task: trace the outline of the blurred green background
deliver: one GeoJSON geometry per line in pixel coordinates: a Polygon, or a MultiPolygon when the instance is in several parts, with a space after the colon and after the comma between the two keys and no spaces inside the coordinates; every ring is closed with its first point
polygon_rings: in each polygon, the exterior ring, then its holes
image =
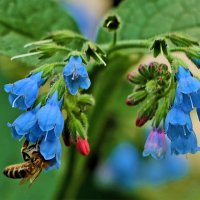
{"type": "MultiPolygon", "coordinates": [[[[126,80],[126,73],[142,62],[148,63],[153,57],[132,54],[128,57],[119,52],[110,59],[108,67],[92,77],[93,87],[91,91],[96,98],[96,107],[88,113],[90,117],[89,141],[92,146],[92,153],[88,158],[82,157],[76,153],[74,147],[66,148],[63,144],[62,164],[59,170],[41,174],[37,181],[29,188],[27,184],[19,185],[17,180],[8,179],[2,173],[0,184],[0,199],[12,200],[25,199],[41,199],[46,200],[75,199],[128,199],[155,200],[159,199],[194,200],[200,199],[199,187],[200,183],[200,160],[199,153],[179,158],[181,160],[153,161],[148,158],[142,158],[142,151],[149,125],[142,129],[135,127],[136,108],[131,108],[125,105],[125,99],[131,91],[131,87],[126,80]],[[70,165],[74,156],[76,161],[74,166],[70,165]]],[[[16,109],[12,109],[8,102],[8,96],[3,89],[4,84],[23,78],[38,62],[33,59],[24,59],[20,62],[10,61],[10,57],[23,52],[23,45],[28,41],[39,39],[45,32],[44,27],[48,29],[47,31],[56,30],[60,28],[59,24],[64,23],[61,27],[65,27],[65,18],[63,13],[56,15],[53,11],[55,5],[64,12],[69,12],[75,19],[82,33],[88,37],[101,43],[109,42],[112,35],[101,28],[98,34],[97,31],[103,17],[109,12],[117,12],[121,18],[123,23],[119,35],[119,40],[150,37],[163,32],[176,31],[186,32],[199,39],[200,27],[200,2],[196,0],[187,1],[175,0],[124,0],[124,2],[107,0],[66,0],[57,1],[52,4],[52,11],[44,12],[46,16],[44,22],[38,18],[43,18],[42,11],[34,20],[35,24],[47,23],[47,18],[55,15],[53,27],[49,29],[47,25],[38,25],[41,31],[39,32],[31,30],[31,19],[35,17],[24,12],[27,18],[27,26],[20,28],[20,20],[23,21],[22,15],[18,15],[18,11],[12,13],[12,5],[24,5],[28,12],[35,3],[47,5],[49,1],[30,0],[32,1],[17,0],[19,1],[0,2],[0,43],[2,47],[0,61],[0,79],[1,95],[0,124],[1,128],[0,147],[1,151],[0,168],[2,172],[6,165],[22,162],[20,151],[22,143],[12,139],[9,128],[5,124],[13,121],[21,113],[16,109]],[[15,16],[18,20],[16,26],[12,20],[15,16]],[[6,22],[11,26],[4,26],[6,22]],[[26,36],[31,32],[31,37],[26,36]],[[19,33],[23,31],[24,35],[19,33]]],[[[67,18],[66,28],[77,29],[73,23],[67,18]]],[[[196,116],[193,116],[197,136],[200,127],[197,123],[196,116]]],[[[40,12],[36,8],[35,15],[40,12]]]]}

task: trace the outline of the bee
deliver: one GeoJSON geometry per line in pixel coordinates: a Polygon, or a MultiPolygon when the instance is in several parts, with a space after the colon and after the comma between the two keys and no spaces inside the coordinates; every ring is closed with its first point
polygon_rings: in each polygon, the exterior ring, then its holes
{"type": "Polygon", "coordinates": [[[17,164],[11,165],[5,168],[3,172],[7,177],[15,179],[22,179],[20,183],[22,184],[23,183],[29,180],[31,185],[36,179],[42,171],[42,170],[47,168],[49,166],[50,162],[51,161],[46,161],[40,153],[39,150],[39,146],[37,142],[36,144],[29,146],[29,145],[28,141],[25,141],[21,151],[22,153],[23,158],[25,162],[17,164]]]}

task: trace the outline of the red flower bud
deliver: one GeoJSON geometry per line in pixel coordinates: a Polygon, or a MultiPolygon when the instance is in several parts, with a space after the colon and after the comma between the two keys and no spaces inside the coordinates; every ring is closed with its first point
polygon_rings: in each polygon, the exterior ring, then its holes
{"type": "Polygon", "coordinates": [[[86,156],[89,155],[90,151],[90,147],[88,142],[87,139],[83,139],[80,137],[78,137],[77,140],[76,146],[77,152],[78,150],[81,154],[86,156]]]}
{"type": "Polygon", "coordinates": [[[130,106],[133,106],[134,104],[133,100],[132,99],[128,97],[126,100],[126,104],[130,106]]]}
{"type": "Polygon", "coordinates": [[[134,72],[129,72],[127,76],[127,78],[130,82],[135,75],[136,77],[136,73],[134,72]]]}
{"type": "Polygon", "coordinates": [[[141,117],[138,116],[136,120],[136,126],[140,127],[144,125],[149,119],[147,116],[141,117]]]}

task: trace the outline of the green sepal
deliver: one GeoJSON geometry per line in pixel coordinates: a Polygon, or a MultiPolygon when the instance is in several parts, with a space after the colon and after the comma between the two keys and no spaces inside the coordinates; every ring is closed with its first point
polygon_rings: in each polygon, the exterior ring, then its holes
{"type": "Polygon", "coordinates": [[[83,48],[83,52],[85,53],[88,60],[89,62],[91,57],[97,62],[104,65],[105,66],[106,66],[106,62],[105,61],[106,57],[106,53],[97,45],[90,41],[88,41],[88,42],[84,44],[83,48]]]}
{"type": "Polygon", "coordinates": [[[39,59],[43,59],[48,58],[52,56],[58,52],[62,52],[66,54],[67,54],[72,50],[63,46],[58,45],[53,43],[48,43],[50,44],[42,44],[38,46],[37,47],[30,50],[30,52],[40,52],[39,55],[39,59]]]}
{"type": "Polygon", "coordinates": [[[142,105],[141,103],[141,109],[140,107],[139,114],[137,114],[141,117],[148,117],[149,120],[153,118],[157,109],[158,104],[157,103],[157,96],[155,95],[150,95],[149,96],[148,95],[143,103],[142,105]]]}
{"type": "Polygon", "coordinates": [[[61,45],[65,44],[67,40],[71,40],[78,39],[85,41],[87,41],[87,39],[81,35],[75,32],[68,30],[62,30],[60,31],[56,31],[49,34],[45,37],[42,39],[46,40],[50,40],[49,39],[58,44],[62,44],[61,45]]]}
{"type": "Polygon", "coordinates": [[[161,98],[158,103],[158,107],[156,111],[153,124],[154,124],[154,126],[158,128],[162,120],[165,119],[166,116],[168,112],[169,107],[168,102],[168,100],[164,97],[165,98],[161,98]]]}
{"type": "Polygon", "coordinates": [[[184,35],[180,33],[172,33],[170,34],[169,34],[165,37],[167,38],[175,45],[181,47],[187,47],[195,45],[195,46],[199,46],[199,42],[192,38],[188,36],[184,35]]]}
{"type": "Polygon", "coordinates": [[[92,95],[86,94],[80,94],[82,95],[77,95],[77,103],[86,106],[84,105],[90,106],[94,106],[95,104],[95,100],[92,95]]]}
{"type": "Polygon", "coordinates": [[[65,64],[64,62],[55,62],[57,63],[45,64],[31,71],[31,74],[37,73],[41,71],[43,72],[42,74],[42,78],[47,78],[55,73],[54,72],[54,71],[56,67],[61,67],[63,66],[64,68],[65,64]]]}
{"type": "Polygon", "coordinates": [[[54,95],[52,94],[57,91],[58,93],[58,98],[59,100],[64,97],[65,92],[66,90],[66,86],[63,76],[61,75],[57,81],[53,84],[49,91],[48,96],[54,95]]]}
{"type": "Polygon", "coordinates": [[[154,57],[156,57],[160,54],[163,53],[165,55],[169,54],[168,53],[167,48],[167,44],[165,39],[161,38],[159,39],[154,40],[152,47],[150,49],[154,51],[154,57]]]}
{"type": "Polygon", "coordinates": [[[177,83],[174,82],[169,92],[168,93],[167,97],[168,99],[168,107],[170,107],[174,104],[174,100],[176,95],[176,91],[177,83]]]}
{"type": "Polygon", "coordinates": [[[75,138],[79,135],[83,138],[87,138],[86,131],[83,126],[81,122],[76,118],[75,118],[73,114],[70,114],[70,115],[67,120],[67,124],[70,131],[73,135],[74,139],[75,138]]]}

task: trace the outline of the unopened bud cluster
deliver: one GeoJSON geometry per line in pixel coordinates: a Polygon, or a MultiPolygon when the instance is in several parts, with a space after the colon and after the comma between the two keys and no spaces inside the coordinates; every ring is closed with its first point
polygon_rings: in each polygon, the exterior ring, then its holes
{"type": "Polygon", "coordinates": [[[162,96],[163,92],[169,87],[171,75],[168,69],[167,65],[154,62],[147,65],[140,65],[138,68],[137,72],[132,72],[128,74],[128,79],[134,86],[133,92],[127,97],[126,101],[127,105],[134,106],[140,104],[141,104],[141,107],[139,111],[138,116],[136,120],[136,125],[140,127],[140,126],[144,125],[147,121],[152,119],[155,115],[157,110],[159,107],[159,101],[162,96]]]}

